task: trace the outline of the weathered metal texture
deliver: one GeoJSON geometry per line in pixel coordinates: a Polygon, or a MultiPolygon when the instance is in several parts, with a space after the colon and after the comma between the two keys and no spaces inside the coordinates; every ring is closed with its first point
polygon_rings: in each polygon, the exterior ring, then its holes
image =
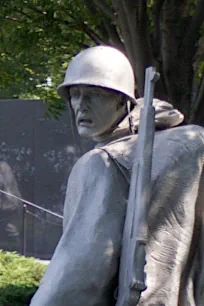
{"type": "Polygon", "coordinates": [[[114,48],[107,46],[98,46],[91,48],[87,49],[79,53],[71,62],[68,67],[64,81],[58,88],[58,91],[61,97],[66,101],[67,101],[69,97],[69,93],[68,88],[74,85],[87,85],[98,86],[118,91],[126,95],[135,103],[135,80],[133,70],[130,63],[124,54],[114,48]]]}

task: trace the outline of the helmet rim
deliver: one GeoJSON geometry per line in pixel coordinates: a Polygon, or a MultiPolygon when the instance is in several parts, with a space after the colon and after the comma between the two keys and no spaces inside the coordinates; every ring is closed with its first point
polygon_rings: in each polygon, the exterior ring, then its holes
{"type": "Polygon", "coordinates": [[[136,105],[135,90],[135,82],[134,73],[131,65],[129,61],[125,55],[120,51],[112,47],[108,46],[96,46],[84,50],[77,55],[70,63],[67,69],[64,81],[57,89],[60,96],[66,101],[69,97],[69,88],[73,86],[85,85],[90,86],[100,87],[105,89],[112,90],[125,95],[136,105]]]}

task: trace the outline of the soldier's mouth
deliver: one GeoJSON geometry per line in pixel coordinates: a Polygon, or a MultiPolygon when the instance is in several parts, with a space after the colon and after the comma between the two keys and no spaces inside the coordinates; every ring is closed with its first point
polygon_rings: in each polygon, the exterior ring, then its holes
{"type": "Polygon", "coordinates": [[[88,126],[89,127],[93,125],[93,121],[91,119],[85,118],[79,118],[78,121],[78,125],[84,126],[88,126]]]}

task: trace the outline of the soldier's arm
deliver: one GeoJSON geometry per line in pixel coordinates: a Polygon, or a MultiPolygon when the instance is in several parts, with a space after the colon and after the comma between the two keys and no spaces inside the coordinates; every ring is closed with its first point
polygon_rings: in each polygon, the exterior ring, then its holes
{"type": "Polygon", "coordinates": [[[114,289],[114,282],[117,273],[123,227],[126,208],[126,203],[128,191],[128,186],[122,173],[106,153],[100,150],[93,150],[81,158],[74,167],[69,180],[64,212],[65,219],[64,224],[64,231],[42,283],[31,304],[33,306],[80,306],[84,304],[87,306],[95,305],[102,306],[110,305],[114,289]]]}

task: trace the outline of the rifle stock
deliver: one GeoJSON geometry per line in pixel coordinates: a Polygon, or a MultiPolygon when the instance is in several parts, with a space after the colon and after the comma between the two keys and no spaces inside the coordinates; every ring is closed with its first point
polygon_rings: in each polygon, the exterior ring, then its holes
{"type": "Polygon", "coordinates": [[[145,85],[144,104],[141,110],[140,119],[137,142],[136,145],[136,157],[133,163],[132,173],[130,185],[128,202],[124,229],[123,236],[121,258],[120,263],[119,280],[118,297],[116,306],[136,306],[140,300],[141,292],[146,289],[145,280],[146,276],[144,271],[146,260],[145,245],[146,247],[148,233],[147,216],[150,201],[151,189],[151,179],[152,157],[153,146],[155,127],[155,111],[153,106],[152,106],[155,82],[159,79],[159,75],[152,66],[146,69],[145,85]]]}

